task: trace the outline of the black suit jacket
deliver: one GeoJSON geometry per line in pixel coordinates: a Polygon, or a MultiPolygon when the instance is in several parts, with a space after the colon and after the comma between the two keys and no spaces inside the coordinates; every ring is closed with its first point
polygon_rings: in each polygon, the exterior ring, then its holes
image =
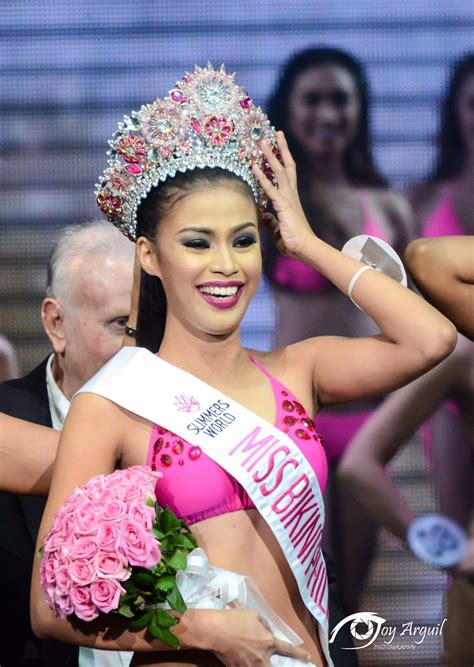
{"type": "MultiPolygon", "coordinates": [[[[77,647],[47,640],[38,640],[31,631],[29,608],[29,595],[32,565],[35,554],[35,546],[40,523],[46,500],[38,497],[16,495],[0,492],[0,667],[38,666],[45,667],[77,667],[77,647]]],[[[0,383],[0,412],[45,426],[52,426],[46,386],[46,359],[24,378],[0,383]]]]}

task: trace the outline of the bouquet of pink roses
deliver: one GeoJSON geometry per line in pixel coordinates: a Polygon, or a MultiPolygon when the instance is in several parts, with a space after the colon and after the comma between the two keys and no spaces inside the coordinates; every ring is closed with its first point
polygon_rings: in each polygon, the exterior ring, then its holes
{"type": "Polygon", "coordinates": [[[135,466],[106,475],[98,475],[71,493],[63,506],[56,514],[53,526],[40,551],[41,560],[40,577],[48,605],[62,618],[75,614],[78,619],[90,622],[101,613],[116,612],[130,619],[130,626],[135,629],[147,628],[151,635],[173,648],[179,648],[179,641],[170,629],[178,622],[170,609],[181,614],[186,610],[186,605],[176,584],[176,573],[186,568],[187,554],[196,547],[196,541],[187,524],[175,516],[170,509],[163,510],[155,501],[155,485],[161,474],[146,466],[135,466]]]}

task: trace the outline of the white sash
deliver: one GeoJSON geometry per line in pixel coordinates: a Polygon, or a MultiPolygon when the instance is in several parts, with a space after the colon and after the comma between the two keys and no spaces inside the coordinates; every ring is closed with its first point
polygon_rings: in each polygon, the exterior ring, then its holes
{"type": "Polygon", "coordinates": [[[166,362],[143,348],[124,347],[87,383],[77,393],[92,392],[103,396],[132,412],[173,432],[193,445],[201,447],[205,454],[227,471],[242,485],[272,530],[282,549],[296,579],[304,603],[319,624],[320,639],[328,664],[332,665],[328,647],[327,601],[328,597],[326,568],[321,549],[321,539],[324,522],[324,507],[321,491],[314,471],[296,444],[285,434],[251,411],[194,376],[166,362]]]}

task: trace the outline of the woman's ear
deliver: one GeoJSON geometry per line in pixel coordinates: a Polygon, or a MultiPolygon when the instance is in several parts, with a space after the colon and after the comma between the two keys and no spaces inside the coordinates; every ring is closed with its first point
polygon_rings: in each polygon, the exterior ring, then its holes
{"type": "Polygon", "coordinates": [[[161,275],[158,256],[154,244],[148,239],[142,236],[137,239],[136,246],[137,255],[142,269],[148,274],[157,277],[161,279],[161,275]]]}

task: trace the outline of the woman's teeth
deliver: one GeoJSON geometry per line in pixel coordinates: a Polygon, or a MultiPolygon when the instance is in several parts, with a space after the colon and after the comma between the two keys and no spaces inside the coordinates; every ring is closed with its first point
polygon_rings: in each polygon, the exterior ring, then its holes
{"type": "Polygon", "coordinates": [[[215,296],[224,297],[235,296],[238,290],[238,286],[221,287],[213,286],[203,286],[199,287],[200,291],[210,295],[215,296]]]}

